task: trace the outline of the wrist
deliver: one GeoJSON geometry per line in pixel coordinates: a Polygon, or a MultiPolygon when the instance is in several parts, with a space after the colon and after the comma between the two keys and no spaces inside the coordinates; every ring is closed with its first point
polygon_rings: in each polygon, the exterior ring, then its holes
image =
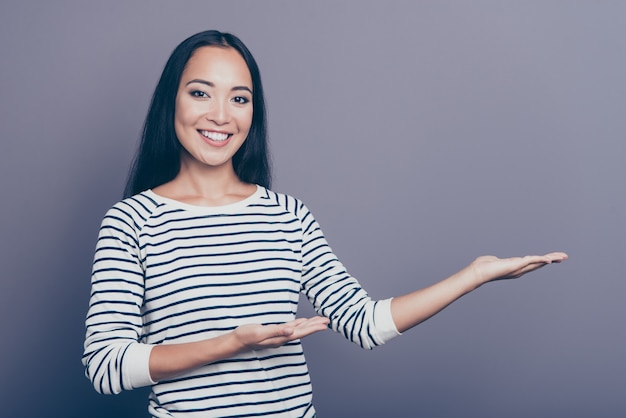
{"type": "Polygon", "coordinates": [[[483,278],[477,271],[474,266],[474,263],[472,263],[457,273],[456,275],[463,288],[468,293],[476,289],[481,286],[487,282],[483,278]]]}
{"type": "Polygon", "coordinates": [[[233,355],[241,354],[242,353],[248,351],[249,348],[242,338],[237,329],[236,329],[224,335],[227,344],[229,348],[233,355]]]}

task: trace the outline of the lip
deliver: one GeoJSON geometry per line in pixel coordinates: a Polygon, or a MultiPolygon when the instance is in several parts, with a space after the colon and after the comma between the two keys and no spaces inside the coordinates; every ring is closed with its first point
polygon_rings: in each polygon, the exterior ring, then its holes
{"type": "Polygon", "coordinates": [[[204,142],[212,146],[217,147],[222,147],[228,144],[232,138],[233,134],[229,132],[209,129],[201,129],[197,131],[199,135],[203,140],[204,142]],[[202,132],[205,132],[218,134],[227,135],[227,138],[223,140],[218,140],[212,139],[202,134],[202,132]]]}

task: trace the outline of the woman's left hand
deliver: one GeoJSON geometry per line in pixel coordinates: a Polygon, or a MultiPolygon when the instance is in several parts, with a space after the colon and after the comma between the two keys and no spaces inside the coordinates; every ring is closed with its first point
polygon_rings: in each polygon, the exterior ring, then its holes
{"type": "Polygon", "coordinates": [[[527,273],[540,268],[548,264],[561,262],[567,259],[568,255],[563,252],[555,252],[544,255],[537,255],[521,257],[514,257],[501,259],[494,256],[482,256],[477,258],[467,267],[474,275],[479,285],[492,281],[517,278],[527,273]]]}

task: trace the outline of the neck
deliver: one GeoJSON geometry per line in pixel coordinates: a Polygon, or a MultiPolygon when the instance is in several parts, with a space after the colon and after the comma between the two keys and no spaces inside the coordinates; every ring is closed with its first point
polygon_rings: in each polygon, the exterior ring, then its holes
{"type": "Polygon", "coordinates": [[[256,186],[242,182],[236,174],[231,162],[215,167],[182,160],[179,173],[173,180],[154,189],[156,194],[186,203],[203,206],[218,206],[233,203],[248,197],[256,191],[256,186]]]}

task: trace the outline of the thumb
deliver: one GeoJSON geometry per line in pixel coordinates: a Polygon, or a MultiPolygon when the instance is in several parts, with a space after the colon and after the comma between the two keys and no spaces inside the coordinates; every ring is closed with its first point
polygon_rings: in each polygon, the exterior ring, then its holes
{"type": "Polygon", "coordinates": [[[277,324],[273,325],[266,326],[265,336],[266,339],[269,338],[286,337],[292,335],[294,331],[294,326],[285,326],[285,324],[277,324]]]}
{"type": "Polygon", "coordinates": [[[294,332],[294,328],[289,326],[287,327],[282,328],[281,336],[289,336],[293,334],[294,332]]]}

